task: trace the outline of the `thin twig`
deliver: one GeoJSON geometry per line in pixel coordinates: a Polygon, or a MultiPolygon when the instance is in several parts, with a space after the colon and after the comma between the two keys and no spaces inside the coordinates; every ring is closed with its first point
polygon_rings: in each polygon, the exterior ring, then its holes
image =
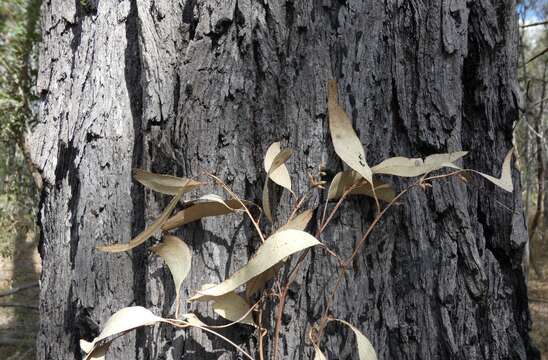
{"type": "Polygon", "coordinates": [[[34,305],[25,304],[19,303],[0,303],[0,307],[15,307],[24,308],[32,310],[38,310],[38,306],[34,305]]]}
{"type": "Polygon", "coordinates": [[[260,360],[264,360],[264,338],[266,334],[266,328],[263,332],[262,322],[263,308],[261,307],[258,314],[259,326],[258,330],[259,332],[259,356],[260,360]]]}
{"type": "Polygon", "coordinates": [[[548,53],[548,48],[545,48],[544,50],[539,53],[535,55],[530,59],[525,63],[528,64],[533,61],[545,54],[547,51],[548,53]]]}
{"type": "Polygon", "coordinates": [[[221,329],[230,327],[239,323],[249,315],[258,305],[262,300],[262,298],[258,301],[247,311],[238,319],[228,324],[222,325],[207,325],[208,328],[213,329],[221,329]]]}
{"type": "Polygon", "coordinates": [[[531,107],[535,107],[539,105],[540,105],[547,100],[548,100],[548,97],[544,97],[546,98],[542,98],[542,99],[535,102],[536,103],[531,104],[531,107]]]}
{"type": "Polygon", "coordinates": [[[425,182],[437,179],[447,178],[461,173],[468,170],[459,170],[446,174],[437,176],[425,177],[426,174],[416,182],[400,192],[374,219],[363,236],[358,242],[351,255],[344,263],[341,267],[335,285],[332,290],[325,307],[324,312],[321,318],[318,332],[319,334],[319,339],[321,339],[327,321],[330,308],[333,302],[337,291],[347,271],[350,267],[350,265],[359,252],[374,229],[385,213],[405,194],[414,187],[422,185],[425,182]]]}
{"type": "MultiPolygon", "coordinates": [[[[289,272],[288,278],[284,287],[280,293],[279,302],[277,309],[274,333],[273,350],[273,359],[276,360],[277,356],[279,339],[279,335],[281,327],[281,323],[287,295],[289,287],[292,283],[297,272],[310,250],[310,247],[302,253],[293,269],[289,272]]],[[[335,214],[345,199],[355,187],[355,184],[345,191],[333,209],[325,222],[323,220],[315,236],[318,238],[333,218],[335,214]]],[[[340,262],[340,258],[333,252],[327,248],[326,249],[332,255],[334,254],[340,262]]]]}
{"type": "Polygon", "coordinates": [[[163,319],[164,322],[169,324],[178,328],[183,328],[194,327],[210,333],[215,335],[224,340],[230,344],[239,351],[246,357],[251,360],[255,360],[254,358],[239,346],[229,339],[215,331],[212,330],[206,327],[195,324],[192,324],[188,322],[175,319],[163,319]]]}
{"type": "Polygon", "coordinates": [[[304,202],[311,189],[309,189],[297,202],[294,207],[288,219],[288,221],[292,219],[300,208],[304,202]]]}
{"type": "Polygon", "coordinates": [[[2,291],[0,291],[0,297],[4,297],[7,296],[12,295],[18,292],[39,286],[39,284],[38,282],[34,282],[32,283],[28,283],[8,290],[2,291]]]}
{"type": "Polygon", "coordinates": [[[531,297],[529,297],[528,300],[530,302],[544,303],[548,303],[548,300],[544,299],[535,298],[531,297]]]}
{"type": "Polygon", "coordinates": [[[526,24],[519,26],[522,28],[527,28],[531,27],[544,25],[548,24],[548,20],[546,21],[536,22],[534,23],[526,24]]]}
{"type": "Polygon", "coordinates": [[[260,236],[261,241],[264,242],[265,238],[257,222],[253,217],[251,213],[245,204],[221,179],[214,175],[208,172],[205,172],[207,176],[211,177],[212,178],[226,190],[234,199],[238,201],[243,208],[255,227],[259,236],[260,236]]]}

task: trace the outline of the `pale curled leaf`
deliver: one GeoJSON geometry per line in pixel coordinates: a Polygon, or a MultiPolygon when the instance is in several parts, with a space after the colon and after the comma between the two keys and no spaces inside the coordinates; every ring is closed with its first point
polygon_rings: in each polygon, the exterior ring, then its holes
{"type": "Polygon", "coordinates": [[[140,169],[133,169],[133,175],[134,179],[146,187],[158,192],[171,195],[175,195],[182,191],[183,192],[188,192],[201,185],[201,183],[191,179],[175,177],[170,175],[158,174],[153,173],[140,169]]]}
{"type": "Polygon", "coordinates": [[[100,334],[90,342],[84,341],[86,340],[80,342],[83,351],[88,353],[85,359],[100,359],[104,354],[108,348],[104,342],[105,341],[111,342],[115,336],[119,336],[128,331],[142,326],[153,325],[164,320],[164,319],[155,315],[145,308],[138,306],[134,306],[121,309],[112,315],[107,321],[100,334]]]}
{"type": "Polygon", "coordinates": [[[314,360],[327,360],[327,358],[316,344],[313,343],[313,345],[315,352],[314,360]]]}
{"type": "Polygon", "coordinates": [[[108,252],[121,252],[130,250],[142,244],[150,237],[156,233],[162,227],[169,217],[171,213],[179,201],[182,195],[182,191],[173,197],[173,198],[158,219],[157,219],[148,227],[136,237],[129,242],[130,243],[121,244],[103,245],[97,246],[97,250],[108,252]]]}
{"type": "Polygon", "coordinates": [[[182,319],[186,322],[192,326],[199,327],[207,327],[207,325],[200,320],[194,313],[188,313],[182,315],[182,319]]]}
{"type": "Polygon", "coordinates": [[[275,276],[277,272],[282,266],[282,262],[275,265],[269,269],[258,275],[253,278],[246,283],[246,288],[245,295],[248,300],[256,293],[262,290],[268,282],[275,276]]]}
{"type": "Polygon", "coordinates": [[[308,209],[291,219],[284,225],[277,230],[277,232],[290,229],[304,231],[308,225],[314,213],[314,209],[308,209]]]}
{"type": "Polygon", "coordinates": [[[453,163],[467,154],[466,150],[444,154],[436,154],[428,156],[424,160],[420,158],[394,157],[385,160],[371,168],[374,174],[381,174],[394,175],[402,177],[414,177],[438,170],[444,167],[459,168],[453,163]]]}
{"type": "Polygon", "coordinates": [[[337,97],[337,84],[335,80],[329,80],[327,85],[328,91],[328,104],[329,126],[333,144],[336,153],[341,159],[345,163],[352,169],[356,171],[369,182],[372,182],[372,172],[366,161],[365,152],[362,144],[356,133],[348,116],[338,102],[337,97]]]}
{"type": "Polygon", "coordinates": [[[370,341],[355,327],[349,323],[343,320],[338,319],[334,320],[342,323],[349,327],[355,334],[357,342],[359,359],[362,360],[377,360],[377,356],[375,351],[370,341]]]}
{"type": "Polygon", "coordinates": [[[305,232],[297,230],[286,230],[276,233],[269,237],[259,248],[256,253],[249,261],[246,265],[220,284],[208,288],[201,291],[189,300],[203,300],[208,297],[215,296],[220,296],[233,291],[253,278],[258,275],[269,269],[288,256],[307,248],[321,244],[315,237],[305,232]]]}
{"type": "Polygon", "coordinates": [[[200,199],[190,202],[189,206],[176,213],[168,219],[162,227],[162,229],[167,231],[201,219],[205,217],[218,216],[232,213],[242,208],[242,204],[237,199],[225,200],[215,195],[211,194],[201,197],[200,199]]]}
{"type": "MultiPolygon", "coordinates": [[[[291,192],[291,179],[287,167],[283,164],[272,171],[269,176],[271,180],[280,186],[285,188],[291,192]]],[[[264,168],[266,173],[269,173],[275,158],[281,151],[279,142],[275,142],[268,148],[264,158],[264,168]]]]}
{"type": "Polygon", "coordinates": [[[183,240],[175,236],[168,235],[164,237],[163,241],[152,248],[152,251],[161,256],[166,263],[172,275],[176,291],[176,300],[178,303],[180,292],[181,284],[187,276],[191,269],[192,253],[191,249],[188,246],[183,240]]]}
{"type": "MultiPolygon", "coordinates": [[[[363,179],[358,173],[353,170],[348,170],[336,174],[332,181],[328,190],[328,194],[327,196],[328,200],[334,200],[338,199],[351,187],[356,184],[358,184],[354,189],[349,192],[349,195],[364,195],[374,197],[371,184],[362,180],[363,179]]],[[[395,191],[390,184],[385,183],[374,178],[373,183],[375,187],[375,194],[377,198],[386,202],[390,202],[394,199],[396,195],[395,191]]]]}
{"type": "Polygon", "coordinates": [[[256,326],[253,319],[250,305],[239,295],[234,292],[230,292],[226,294],[215,298],[214,297],[213,311],[222,317],[232,322],[237,322],[253,326],[256,326]]]}
{"type": "Polygon", "coordinates": [[[93,350],[93,345],[92,343],[87,341],[83,339],[80,339],[79,343],[81,350],[87,354],[93,350]]]}
{"type": "Polygon", "coordinates": [[[266,217],[272,222],[273,220],[270,204],[268,185],[268,181],[272,173],[281,166],[292,156],[293,150],[291,149],[285,149],[278,153],[274,158],[271,163],[270,169],[268,171],[263,188],[262,198],[263,202],[263,209],[266,217]]]}
{"type": "Polygon", "coordinates": [[[513,185],[511,173],[511,162],[512,156],[514,149],[512,148],[507,154],[503,162],[501,173],[501,177],[497,178],[478,171],[474,171],[497,186],[509,192],[513,192],[513,185]]]}
{"type": "MultiPolygon", "coordinates": [[[[250,299],[249,298],[257,292],[263,289],[268,281],[274,277],[277,272],[281,267],[283,263],[283,259],[282,261],[271,268],[255,277],[249,281],[246,285],[246,298],[250,299]]],[[[291,229],[297,230],[304,231],[311,219],[314,213],[314,209],[309,209],[289,220],[286,224],[279,228],[276,232],[291,229]]]]}
{"type": "Polygon", "coordinates": [[[93,349],[92,353],[86,356],[85,359],[88,360],[105,360],[106,358],[106,354],[111,344],[112,343],[108,342],[103,345],[100,345],[93,349]]]}

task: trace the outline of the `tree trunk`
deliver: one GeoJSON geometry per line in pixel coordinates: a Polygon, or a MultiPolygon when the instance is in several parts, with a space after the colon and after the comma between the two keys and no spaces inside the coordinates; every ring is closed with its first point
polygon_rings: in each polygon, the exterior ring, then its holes
{"type": "MultiPolygon", "coordinates": [[[[42,235],[41,328],[37,345],[40,359],[79,359],[78,339],[91,339],[115,310],[134,304],[146,306],[158,314],[173,314],[174,289],[167,269],[142,246],[130,254],[108,254],[95,251],[95,245],[127,241],[157,216],[168,199],[132,183],[131,167],[201,179],[205,170],[216,174],[241,196],[259,203],[265,175],[261,160],[270,143],[281,140],[296,151],[288,165],[297,194],[308,190],[307,173],[315,173],[323,162],[332,174],[343,168],[332,147],[327,125],[326,80],[338,79],[339,100],[349,114],[366,149],[369,165],[394,155],[414,157],[464,149],[470,152],[462,165],[499,176],[502,161],[511,144],[513,123],[517,118],[517,20],[514,1],[362,1],[140,0],[68,2],[49,0],[42,5],[42,43],[38,89],[41,95],[40,119],[30,138],[33,159],[44,179],[40,216],[42,235]]],[[[515,192],[509,194],[474,176],[467,183],[455,178],[434,182],[432,188],[414,190],[378,225],[338,293],[332,315],[353,323],[368,336],[381,359],[523,359],[536,357],[528,335],[529,321],[526,286],[520,265],[527,236],[518,175],[514,170],[515,192]]],[[[260,243],[248,221],[236,215],[205,219],[176,232],[194,249],[192,270],[182,289],[183,301],[204,283],[218,282],[242,266],[260,243]]],[[[321,315],[337,264],[322,251],[311,251],[292,287],[283,321],[280,353],[283,359],[311,358],[308,331],[321,315]]],[[[175,330],[161,326],[131,333],[116,341],[108,354],[113,359],[237,359],[230,345],[197,330],[175,330]]],[[[374,202],[356,197],[344,204],[336,223],[321,240],[338,253],[348,255],[375,214],[374,202]]],[[[322,347],[331,359],[357,359],[354,340],[344,328],[330,325],[322,347]]],[[[221,332],[239,344],[254,350],[258,344],[251,328],[240,326],[221,332]]],[[[288,216],[292,199],[287,192],[273,191],[278,226],[288,216]]],[[[183,311],[196,311],[211,323],[217,318],[208,303],[183,304],[183,311]]],[[[321,205],[326,195],[315,192],[308,206],[321,205]]],[[[401,189],[414,180],[387,179],[401,189]]],[[[201,191],[223,193],[209,184],[201,191]]],[[[273,318],[270,314],[269,337],[273,331],[273,318]]]]}

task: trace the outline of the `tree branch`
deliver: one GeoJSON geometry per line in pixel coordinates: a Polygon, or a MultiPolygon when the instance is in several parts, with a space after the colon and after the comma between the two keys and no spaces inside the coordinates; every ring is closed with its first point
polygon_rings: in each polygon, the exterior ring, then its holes
{"type": "Polygon", "coordinates": [[[519,27],[523,28],[527,28],[531,27],[544,25],[548,24],[548,20],[545,20],[547,21],[543,21],[534,23],[526,24],[519,27]]]}
{"type": "Polygon", "coordinates": [[[525,63],[527,64],[535,60],[543,55],[547,52],[548,52],[548,48],[545,48],[545,49],[536,55],[535,55],[530,59],[525,63]]]}
{"type": "Polygon", "coordinates": [[[0,297],[4,297],[7,296],[12,295],[18,292],[39,286],[38,282],[34,282],[32,283],[28,283],[8,290],[2,291],[0,291],[0,297]]]}
{"type": "Polygon", "coordinates": [[[0,307],[17,307],[24,308],[32,310],[38,310],[38,306],[26,304],[18,303],[0,303],[0,307]]]}

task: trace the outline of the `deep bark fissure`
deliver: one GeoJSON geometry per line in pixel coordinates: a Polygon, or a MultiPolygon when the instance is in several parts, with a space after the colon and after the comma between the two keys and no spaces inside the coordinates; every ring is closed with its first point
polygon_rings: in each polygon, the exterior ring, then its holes
{"type": "MultiPolygon", "coordinates": [[[[182,176],[199,177],[206,171],[214,172],[241,196],[259,203],[264,179],[262,156],[274,140],[297,150],[288,164],[296,193],[303,193],[308,187],[307,174],[317,175],[319,164],[326,165],[329,178],[344,167],[333,151],[327,125],[325,82],[332,77],[338,80],[340,99],[365,147],[370,166],[390,156],[425,156],[435,152],[470,150],[462,165],[498,176],[503,154],[510,148],[511,127],[518,113],[512,96],[516,56],[514,2],[459,1],[394,3],[367,1],[295,1],[273,2],[198,0],[171,2],[160,0],[124,0],[117,3],[88,1],[85,10],[78,1],[62,7],[59,0],[44,4],[42,18],[44,34],[38,91],[41,95],[41,115],[34,139],[33,160],[45,178],[39,223],[44,231],[40,249],[44,260],[41,334],[38,345],[39,358],[78,358],[77,339],[93,337],[112,313],[125,305],[144,305],[163,317],[173,314],[174,287],[167,268],[142,245],[129,256],[96,253],[95,245],[129,241],[158,215],[168,199],[130,183],[132,166],[182,176]],[[60,314],[52,302],[63,304],[60,314]]],[[[519,262],[527,233],[517,184],[513,195],[504,194],[475,176],[466,183],[455,178],[435,182],[431,188],[413,190],[380,222],[344,280],[331,313],[354,324],[370,338],[381,359],[457,359],[536,358],[529,339],[526,291],[519,262]]],[[[208,323],[223,324],[207,304],[184,302],[203,283],[220,281],[243,265],[261,243],[249,221],[233,216],[210,218],[176,231],[194,250],[191,274],[182,286],[181,312],[196,311],[208,323]]],[[[310,252],[288,294],[279,349],[283,359],[304,359],[313,352],[306,340],[309,328],[321,316],[338,263],[321,250],[310,252]]],[[[113,358],[170,359],[237,357],[226,343],[209,335],[162,326],[142,330],[118,340],[111,350],[113,358]]],[[[347,201],[321,239],[339,254],[350,254],[374,215],[375,203],[359,198],[347,201]]],[[[343,326],[329,325],[322,346],[331,358],[357,358],[353,338],[343,326]]],[[[278,219],[271,225],[262,220],[265,230],[276,229],[289,214],[292,197],[272,183],[270,197],[278,219]]],[[[253,352],[259,347],[250,328],[241,326],[221,332],[253,352]]],[[[324,205],[325,193],[313,192],[303,209],[324,205]]],[[[264,322],[274,324],[275,302],[265,308],[264,322]]],[[[382,177],[401,190],[411,181],[382,177]]],[[[222,190],[208,183],[201,192],[223,194],[222,190]]],[[[271,339],[266,338],[267,358],[273,353],[271,339]]],[[[283,279],[293,264],[286,265],[280,273],[283,279]]]]}

